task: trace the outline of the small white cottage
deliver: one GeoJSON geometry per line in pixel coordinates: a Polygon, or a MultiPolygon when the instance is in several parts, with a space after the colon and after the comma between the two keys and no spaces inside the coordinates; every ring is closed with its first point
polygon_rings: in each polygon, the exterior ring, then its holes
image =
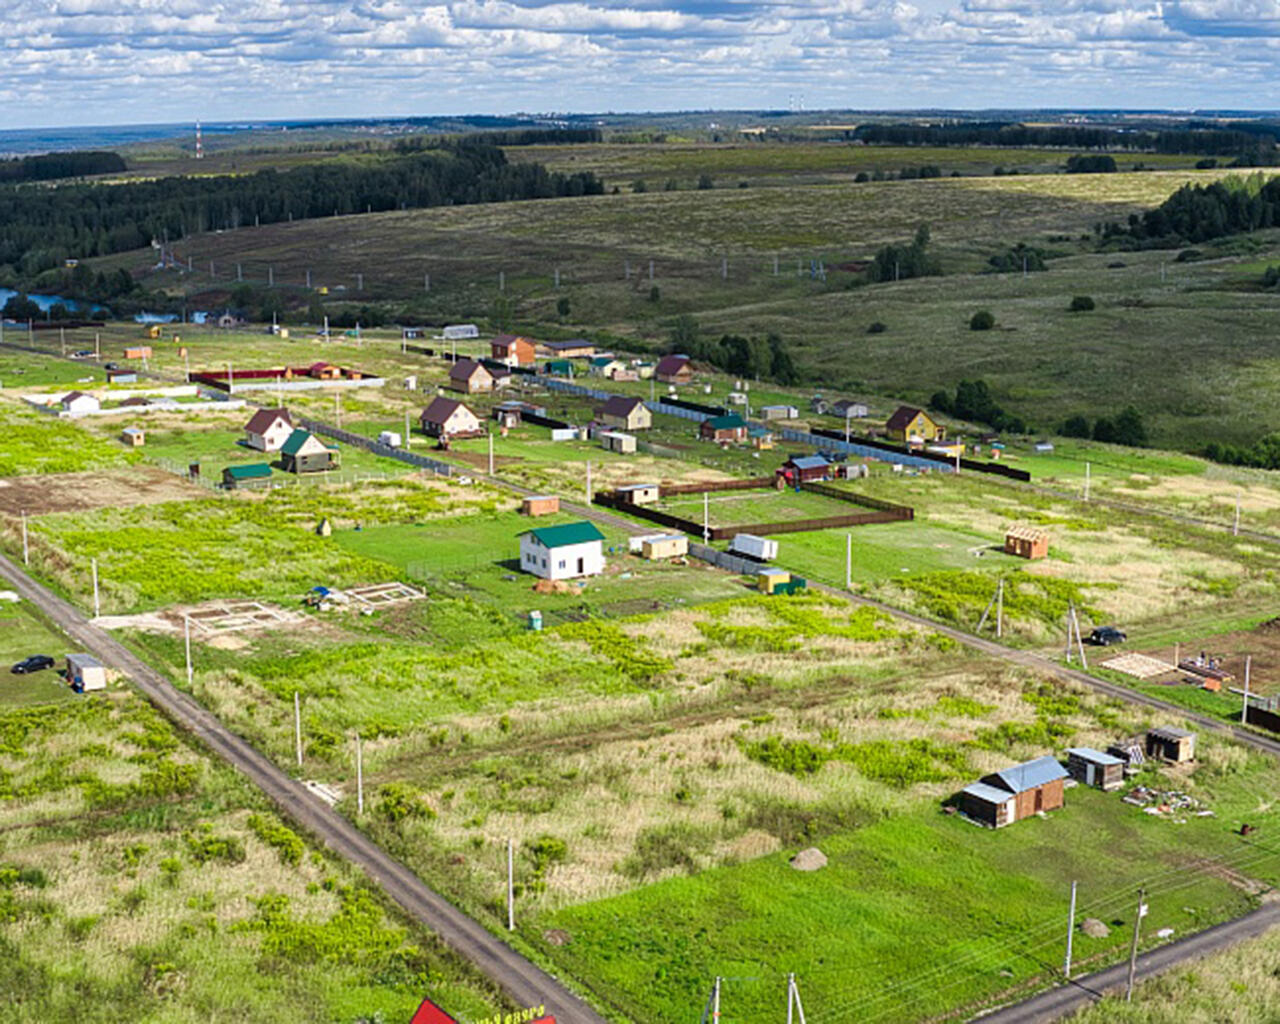
{"type": "Polygon", "coordinates": [[[604,537],[596,527],[588,522],[583,521],[574,523],[528,530],[520,535],[520,563],[523,570],[544,579],[559,580],[597,575],[603,571],[604,561],[602,544],[604,537]]]}

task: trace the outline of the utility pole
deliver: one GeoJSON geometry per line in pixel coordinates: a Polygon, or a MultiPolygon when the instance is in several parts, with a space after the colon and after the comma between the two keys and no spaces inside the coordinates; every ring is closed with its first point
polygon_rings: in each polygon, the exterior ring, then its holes
{"type": "Polygon", "coordinates": [[[851,408],[847,406],[846,413],[845,442],[847,446],[850,443],[851,435],[851,408]]]}
{"type": "Polygon", "coordinates": [[[722,259],[722,264],[721,273],[722,279],[727,280],[728,276],[728,267],[727,256],[722,259]]]}
{"type": "Polygon", "coordinates": [[[508,919],[507,926],[509,931],[514,931],[515,927],[514,914],[514,840],[509,838],[507,846],[507,913],[508,919]]]}
{"type": "Polygon", "coordinates": [[[187,684],[190,689],[193,683],[193,669],[191,651],[190,618],[188,614],[184,613],[183,617],[184,621],[184,636],[187,684]]]}
{"type": "Polygon", "coordinates": [[[311,270],[308,268],[305,272],[305,286],[309,291],[312,286],[312,281],[311,270]]]}
{"type": "Polygon", "coordinates": [[[1247,655],[1245,669],[1243,699],[1241,715],[1241,724],[1247,724],[1247,717],[1248,704],[1250,693],[1251,655],[1247,655]]]}
{"type": "Polygon", "coordinates": [[[269,265],[268,270],[268,287],[274,287],[274,270],[273,266],[269,265]]]}
{"type": "Polygon", "coordinates": [[[852,591],[852,533],[846,534],[846,589],[852,591]]]}
{"type": "Polygon", "coordinates": [[[1128,975],[1125,1001],[1131,1003],[1136,971],[1136,963],[1139,940],[1140,923],[1142,918],[1147,912],[1147,906],[1145,902],[1145,888],[1139,888],[1139,901],[1134,923],[1129,962],[1128,975]]]}
{"type": "Polygon", "coordinates": [[[357,292],[363,292],[363,274],[359,271],[356,276],[357,276],[357,292]]]}
{"type": "Polygon", "coordinates": [[[591,470],[591,464],[590,460],[586,460],[586,502],[589,508],[592,501],[591,470]]]}
{"type": "Polygon", "coordinates": [[[99,588],[97,558],[91,558],[94,610],[94,620],[100,617],[100,609],[99,588]]]}
{"type": "Polygon", "coordinates": [[[430,273],[424,273],[424,292],[429,293],[430,291],[430,273]]]}
{"type": "Polygon", "coordinates": [[[1071,886],[1070,908],[1069,912],[1065,958],[1064,963],[1064,978],[1070,979],[1071,973],[1072,955],[1074,924],[1076,910],[1077,882],[1073,880],[1071,886]]]}
{"type": "Polygon", "coordinates": [[[303,763],[303,749],[301,728],[300,707],[300,697],[298,691],[295,691],[294,697],[295,727],[295,747],[297,764],[300,768],[303,763]]]}
{"type": "Polygon", "coordinates": [[[1240,517],[1240,500],[1237,495],[1235,506],[1235,511],[1232,534],[1237,537],[1239,533],[1240,517]]]}
{"type": "Polygon", "coordinates": [[[1089,499],[1091,476],[1091,463],[1087,461],[1086,464],[1084,488],[1083,500],[1087,502],[1089,499]]]}
{"type": "Polygon", "coordinates": [[[336,427],[341,428],[341,393],[335,393],[335,405],[336,427]]]}
{"type": "Polygon", "coordinates": [[[410,412],[406,408],[405,412],[404,435],[403,442],[406,449],[410,448],[411,442],[411,433],[410,412]]]}
{"type": "Polygon", "coordinates": [[[558,289],[560,286],[560,270],[557,266],[554,270],[554,287],[558,289]]]}
{"type": "Polygon", "coordinates": [[[488,473],[491,478],[494,474],[494,439],[491,431],[488,435],[488,473]]]}
{"type": "Polygon", "coordinates": [[[807,1024],[794,973],[789,973],[788,981],[787,1024],[794,1024],[793,1009],[798,1016],[799,1024],[807,1024]]]}
{"type": "Polygon", "coordinates": [[[21,516],[23,562],[24,566],[29,566],[29,547],[27,521],[27,516],[25,510],[22,510],[21,516]]]}
{"type": "MultiPolygon", "coordinates": [[[[100,347],[101,337],[100,332],[95,332],[95,360],[100,360],[100,347]]],[[[2,329],[0,329],[0,338],[2,338],[2,329]]]]}
{"type": "Polygon", "coordinates": [[[358,815],[363,815],[364,811],[363,780],[362,755],[362,744],[360,735],[357,731],[355,739],[356,747],[357,800],[357,811],[358,815]]]}
{"type": "Polygon", "coordinates": [[[704,511],[703,538],[704,544],[708,544],[710,539],[709,516],[709,492],[704,492],[704,511]]]}
{"type": "Polygon", "coordinates": [[[997,598],[997,616],[996,635],[998,639],[1002,638],[1003,622],[1003,600],[1004,582],[1003,578],[998,581],[997,598]]]}
{"type": "Polygon", "coordinates": [[[499,291],[504,293],[505,289],[505,271],[501,270],[499,272],[499,291]]]}
{"type": "Polygon", "coordinates": [[[713,995],[712,1024],[719,1024],[720,1016],[721,977],[716,977],[714,985],[713,995]]]}

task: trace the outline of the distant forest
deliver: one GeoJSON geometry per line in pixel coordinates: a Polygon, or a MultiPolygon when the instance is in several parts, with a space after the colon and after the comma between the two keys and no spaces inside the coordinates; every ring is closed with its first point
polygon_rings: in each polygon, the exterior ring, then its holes
{"type": "Polygon", "coordinates": [[[0,183],[4,184],[52,180],[66,178],[120,172],[126,170],[126,163],[119,154],[111,152],[80,151],[29,156],[0,161],[0,183]]]}
{"type": "Polygon", "coordinates": [[[53,188],[0,184],[0,265],[10,265],[25,279],[62,264],[65,259],[99,256],[147,246],[154,239],[171,242],[198,232],[373,211],[600,194],[604,186],[593,173],[554,174],[538,163],[508,163],[501,149],[491,142],[470,137],[436,143],[436,147],[372,162],[358,160],[307,165],[285,171],[265,170],[247,176],[177,177],[110,185],[74,184],[53,188]]]}
{"type": "Polygon", "coordinates": [[[890,125],[862,125],[853,136],[869,144],[908,146],[948,146],[1045,147],[1096,150],[1110,149],[1175,154],[1202,154],[1218,156],[1256,155],[1273,149],[1280,126],[1249,125],[1247,129],[1238,125],[1225,128],[1191,128],[1171,130],[1130,130],[1093,126],[1052,125],[1034,126],[1003,122],[977,122],[939,125],[894,124],[890,125]]]}

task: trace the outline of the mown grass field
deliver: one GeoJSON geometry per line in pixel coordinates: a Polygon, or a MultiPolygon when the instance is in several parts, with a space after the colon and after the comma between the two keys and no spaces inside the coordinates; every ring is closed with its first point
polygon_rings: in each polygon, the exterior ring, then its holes
{"type": "Polygon", "coordinates": [[[0,708],[66,701],[74,696],[65,682],[57,673],[63,666],[62,658],[69,652],[64,637],[52,629],[22,602],[11,603],[3,602],[0,606],[0,708]],[[27,675],[15,675],[9,671],[12,665],[32,655],[43,654],[55,658],[55,669],[27,675]]]}
{"type": "Polygon", "coordinates": [[[701,524],[706,509],[711,526],[723,526],[795,521],[856,514],[865,511],[863,507],[811,492],[766,488],[757,490],[710,492],[705,498],[700,494],[668,496],[652,507],[701,524]]]}

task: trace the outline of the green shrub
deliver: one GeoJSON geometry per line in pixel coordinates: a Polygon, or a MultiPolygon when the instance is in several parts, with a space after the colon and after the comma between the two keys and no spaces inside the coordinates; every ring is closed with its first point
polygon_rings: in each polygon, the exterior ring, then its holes
{"type": "Polygon", "coordinates": [[[379,791],[379,799],[375,806],[375,812],[387,821],[394,823],[416,818],[434,819],[438,814],[426,801],[424,792],[404,782],[392,782],[383,785],[379,791]]]}
{"type": "Polygon", "coordinates": [[[994,315],[990,311],[983,310],[974,313],[969,322],[969,329],[972,331],[984,331],[993,329],[996,323],[994,315]]]}
{"type": "Polygon", "coordinates": [[[1095,309],[1095,303],[1092,297],[1088,296],[1076,296],[1072,298],[1069,308],[1070,311],[1075,312],[1091,311],[1095,309]]]}
{"type": "Polygon", "coordinates": [[[197,832],[187,833],[184,837],[188,852],[197,863],[203,864],[215,861],[231,864],[242,864],[247,857],[243,842],[239,837],[227,835],[214,835],[211,824],[203,823],[197,832]]]}
{"type": "Polygon", "coordinates": [[[646,640],[628,635],[617,624],[589,620],[584,622],[569,623],[557,628],[554,634],[563,639],[581,641],[588,644],[593,654],[607,658],[625,675],[636,682],[649,681],[672,667],[672,662],[649,649],[646,640]]]}
{"type": "Polygon", "coordinates": [[[255,814],[250,816],[247,823],[251,831],[263,842],[276,850],[282,862],[291,866],[299,865],[305,852],[305,845],[301,837],[288,827],[274,820],[255,814]]]}
{"type": "Polygon", "coordinates": [[[748,757],[777,770],[798,776],[816,773],[829,761],[841,761],[851,765],[866,778],[902,789],[919,783],[946,781],[967,771],[967,758],[962,750],[919,738],[902,741],[877,740],[854,744],[844,743],[823,746],[800,740],[784,740],[775,735],[763,740],[751,742],[738,739],[739,746],[748,757]]]}
{"type": "Polygon", "coordinates": [[[711,839],[707,834],[685,823],[676,823],[648,827],[638,834],[631,855],[618,866],[621,874],[636,880],[642,880],[672,868],[682,868],[689,872],[697,869],[697,855],[705,854],[711,847],[711,839]]]}

